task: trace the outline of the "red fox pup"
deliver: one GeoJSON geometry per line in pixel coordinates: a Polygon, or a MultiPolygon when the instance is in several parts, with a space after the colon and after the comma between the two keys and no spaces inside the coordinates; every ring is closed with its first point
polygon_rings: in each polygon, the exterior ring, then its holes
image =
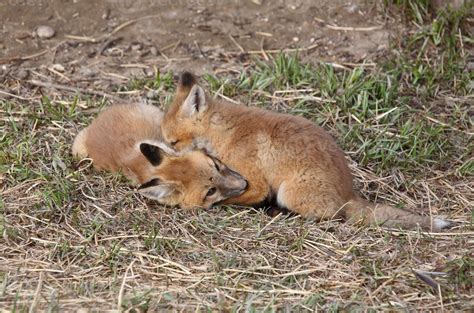
{"type": "Polygon", "coordinates": [[[140,193],[163,204],[174,206],[210,208],[213,204],[241,194],[247,189],[247,181],[238,173],[230,169],[217,159],[199,150],[178,154],[163,142],[160,127],[163,117],[163,112],[152,105],[135,104],[137,105],[114,105],[104,111],[94,120],[90,126],[82,130],[75,138],[72,149],[73,154],[82,158],[91,157],[96,168],[112,171],[122,171],[129,178],[142,185],[138,188],[140,193]]]}
{"type": "Polygon", "coordinates": [[[448,222],[437,218],[433,219],[390,206],[369,203],[358,196],[353,189],[352,176],[343,152],[329,134],[312,122],[301,117],[269,111],[260,108],[237,105],[220,100],[207,97],[202,87],[196,84],[196,80],[191,73],[182,74],[174,100],[162,123],[162,132],[165,140],[178,150],[193,147],[207,148],[208,153],[216,155],[225,163],[237,171],[249,181],[248,191],[239,196],[229,199],[223,202],[247,205],[254,205],[273,198],[277,206],[285,208],[300,215],[318,220],[336,217],[342,217],[352,220],[363,220],[366,224],[375,223],[391,227],[414,228],[418,225],[425,229],[439,230],[448,226],[448,222]]]}

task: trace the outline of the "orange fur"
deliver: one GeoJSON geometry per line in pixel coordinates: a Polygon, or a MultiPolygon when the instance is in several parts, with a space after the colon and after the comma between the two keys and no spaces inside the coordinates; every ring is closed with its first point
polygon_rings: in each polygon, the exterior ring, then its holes
{"type": "Polygon", "coordinates": [[[164,139],[179,150],[193,146],[207,149],[209,153],[213,153],[249,180],[249,188],[245,193],[225,202],[252,205],[269,198],[276,198],[276,204],[304,216],[318,219],[326,219],[340,216],[356,220],[362,219],[367,223],[379,223],[389,226],[400,226],[410,228],[419,224],[422,228],[438,230],[448,223],[437,218],[432,224],[430,219],[404,210],[384,205],[374,205],[358,197],[353,189],[352,176],[343,152],[329,134],[312,122],[301,117],[274,112],[254,107],[241,106],[207,97],[202,89],[190,73],[183,73],[175,98],[162,123],[162,128],[164,139]]]}
{"type": "Polygon", "coordinates": [[[164,204],[173,205],[180,205],[184,207],[209,207],[213,204],[233,196],[242,194],[245,190],[247,183],[239,174],[231,170],[217,159],[212,157],[201,151],[193,151],[179,154],[163,143],[160,126],[164,114],[156,106],[137,104],[135,105],[115,105],[108,108],[95,119],[90,126],[80,132],[75,139],[72,149],[73,154],[82,158],[87,157],[91,158],[96,168],[111,171],[122,171],[127,177],[140,184],[139,191],[146,196],[155,199],[164,204]],[[159,164],[151,163],[156,159],[159,164]]]}

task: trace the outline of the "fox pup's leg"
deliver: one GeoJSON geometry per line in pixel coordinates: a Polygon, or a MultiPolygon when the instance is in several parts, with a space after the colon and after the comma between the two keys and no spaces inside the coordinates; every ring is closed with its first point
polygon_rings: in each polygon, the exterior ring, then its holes
{"type": "Polygon", "coordinates": [[[268,215],[272,217],[275,217],[280,214],[290,217],[297,216],[297,213],[294,212],[287,209],[287,208],[276,206],[272,206],[264,208],[264,212],[268,215]]]}
{"type": "Polygon", "coordinates": [[[252,205],[253,208],[262,211],[269,216],[274,217],[275,217],[280,214],[291,217],[297,215],[297,214],[293,212],[288,210],[287,208],[279,206],[276,202],[276,196],[272,195],[269,195],[264,201],[260,203],[256,203],[252,205]]]}
{"type": "Polygon", "coordinates": [[[298,179],[284,181],[280,186],[277,195],[277,202],[279,206],[284,207],[307,218],[314,218],[318,220],[329,219],[343,215],[341,208],[344,204],[339,195],[337,195],[334,188],[323,181],[312,181],[311,183],[299,181],[298,179]]]}

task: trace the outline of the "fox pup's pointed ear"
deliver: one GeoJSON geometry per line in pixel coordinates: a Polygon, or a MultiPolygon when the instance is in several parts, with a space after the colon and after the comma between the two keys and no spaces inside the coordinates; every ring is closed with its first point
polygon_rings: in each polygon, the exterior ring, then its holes
{"type": "Polygon", "coordinates": [[[164,152],[160,147],[147,143],[141,143],[140,146],[140,150],[142,153],[153,166],[158,166],[161,162],[163,158],[164,152]]]}
{"type": "Polygon", "coordinates": [[[177,185],[172,183],[167,183],[163,182],[158,178],[149,181],[145,183],[138,187],[138,192],[147,198],[159,201],[161,203],[171,205],[176,205],[179,201],[180,192],[177,185]]]}
{"type": "Polygon", "coordinates": [[[195,85],[197,81],[195,77],[192,73],[188,72],[183,72],[180,77],[179,80],[178,87],[178,91],[187,92],[195,85]]]}
{"type": "Polygon", "coordinates": [[[187,97],[184,101],[182,105],[181,112],[185,115],[183,116],[189,117],[205,112],[207,108],[204,89],[198,85],[194,85],[191,89],[187,97]]]}

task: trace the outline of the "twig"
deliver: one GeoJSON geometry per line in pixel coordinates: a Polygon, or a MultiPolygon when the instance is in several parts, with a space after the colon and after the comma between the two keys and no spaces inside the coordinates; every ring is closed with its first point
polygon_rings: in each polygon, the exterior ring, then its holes
{"type": "Polygon", "coordinates": [[[424,117],[430,121],[432,122],[448,128],[455,131],[462,132],[471,136],[474,135],[474,132],[471,132],[459,129],[450,125],[440,121],[432,117],[425,115],[424,117]]]}
{"type": "Polygon", "coordinates": [[[55,49],[56,49],[66,41],[61,41],[61,42],[56,45],[56,46],[52,48],[48,48],[40,52],[33,54],[25,56],[21,56],[8,58],[4,58],[0,59],[0,64],[11,63],[9,62],[19,61],[23,61],[35,58],[41,56],[45,54],[49,51],[55,49]]]}
{"type": "Polygon", "coordinates": [[[106,49],[113,43],[114,43],[123,39],[123,37],[114,37],[116,38],[111,37],[107,39],[98,50],[96,54],[96,56],[102,55],[105,50],[106,49]]]}
{"type": "Polygon", "coordinates": [[[329,28],[329,29],[345,31],[362,31],[362,32],[366,31],[370,31],[377,30],[383,28],[383,26],[364,27],[346,27],[328,24],[326,24],[325,27],[329,28]]]}
{"type": "Polygon", "coordinates": [[[265,60],[265,61],[269,61],[269,57],[268,56],[265,52],[264,47],[264,42],[265,38],[263,37],[262,36],[261,45],[260,44],[262,55],[265,60]]]}
{"type": "Polygon", "coordinates": [[[0,94],[2,94],[15,98],[22,100],[29,101],[29,100],[33,100],[36,98],[27,98],[13,94],[7,92],[2,90],[0,90],[0,94]]]}
{"type": "Polygon", "coordinates": [[[151,15],[153,16],[146,16],[142,18],[138,19],[133,19],[123,23],[115,28],[108,36],[111,36],[128,26],[133,24],[139,20],[142,19],[153,17],[157,16],[155,15],[151,15]]]}
{"type": "Polygon", "coordinates": [[[33,85],[41,87],[58,89],[60,90],[64,90],[72,92],[79,93],[95,95],[104,97],[116,100],[122,100],[122,99],[106,93],[104,92],[92,90],[87,90],[82,88],[74,87],[63,85],[51,83],[43,82],[36,80],[28,80],[27,82],[33,85]]]}
{"type": "Polygon", "coordinates": [[[321,23],[326,27],[330,29],[336,30],[347,31],[370,31],[377,30],[383,28],[383,25],[368,27],[347,27],[329,23],[326,21],[322,19],[315,17],[313,19],[321,23]]]}
{"type": "Polygon", "coordinates": [[[198,42],[196,41],[194,41],[194,43],[198,50],[200,54],[203,58],[206,58],[206,56],[202,50],[198,42]]]}
{"type": "Polygon", "coordinates": [[[135,261],[135,258],[129,265],[126,270],[124,275],[119,293],[118,298],[117,305],[117,309],[120,313],[122,311],[121,307],[123,296],[124,289],[127,277],[128,272],[131,268],[133,265],[135,261]]]}
{"type": "Polygon", "coordinates": [[[245,53],[245,49],[235,40],[231,34],[229,34],[229,37],[231,40],[237,47],[242,53],[245,53]]]}
{"type": "MultiPolygon", "coordinates": [[[[307,47],[299,48],[285,48],[281,49],[265,50],[264,52],[268,54],[272,54],[284,52],[291,52],[304,51],[308,51],[313,49],[319,46],[319,44],[314,44],[312,45],[307,47]]],[[[247,54],[262,54],[262,50],[252,50],[244,52],[247,54]]],[[[239,55],[243,52],[239,51],[232,51],[228,53],[231,55],[235,55],[235,54],[239,55]]]]}
{"type": "Polygon", "coordinates": [[[68,39],[72,39],[72,40],[88,42],[94,43],[98,42],[98,39],[92,37],[84,36],[67,35],[63,36],[68,39]]]}
{"type": "Polygon", "coordinates": [[[439,284],[439,283],[432,278],[426,273],[421,271],[415,270],[414,269],[412,270],[416,277],[431,287],[435,290],[438,290],[439,284]]]}
{"type": "Polygon", "coordinates": [[[38,303],[43,282],[43,273],[45,272],[40,272],[37,288],[35,292],[34,298],[31,305],[29,309],[29,313],[36,312],[36,307],[38,303]]]}
{"type": "Polygon", "coordinates": [[[47,70],[58,76],[59,76],[68,81],[71,81],[71,79],[66,76],[58,71],[51,67],[50,67],[48,68],[47,69],[47,70]]]}

